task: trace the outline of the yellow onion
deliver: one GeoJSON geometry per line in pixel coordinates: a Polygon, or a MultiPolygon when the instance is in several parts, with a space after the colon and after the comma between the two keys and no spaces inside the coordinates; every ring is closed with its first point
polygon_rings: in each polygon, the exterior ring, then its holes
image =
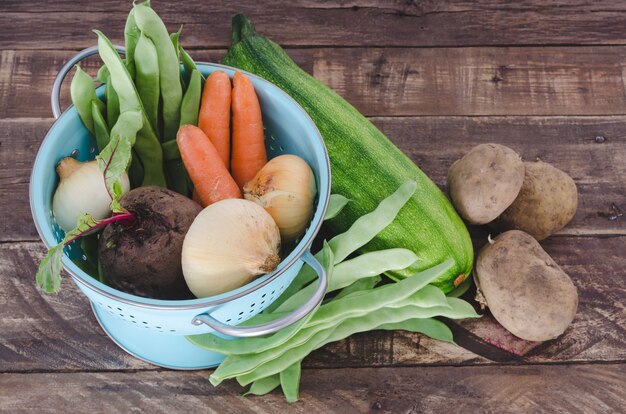
{"type": "Polygon", "coordinates": [[[182,249],[182,268],[186,283],[193,294],[198,298],[220,294],[237,288],[251,281],[260,275],[272,272],[280,262],[279,254],[281,241],[278,228],[272,218],[263,208],[252,202],[241,199],[225,199],[209,205],[196,216],[185,237],[182,249]]]}
{"type": "MultiPolygon", "coordinates": [[[[98,165],[97,161],[81,162],[70,157],[66,157],[58,163],[56,170],[60,181],[53,197],[52,209],[58,225],[66,232],[76,228],[78,217],[82,214],[87,213],[99,220],[105,219],[111,215],[110,204],[112,200],[107,190],[104,177],[98,165]]],[[[121,178],[123,193],[129,192],[130,186],[128,177],[125,173],[121,178]]]]}
{"type": "Polygon", "coordinates": [[[259,171],[255,177],[244,186],[244,198],[260,205],[271,215],[280,230],[281,238],[284,243],[292,241],[301,236],[310,222],[313,212],[313,201],[317,191],[314,174],[308,164],[300,157],[288,154],[276,157],[272,159],[259,171]]]}

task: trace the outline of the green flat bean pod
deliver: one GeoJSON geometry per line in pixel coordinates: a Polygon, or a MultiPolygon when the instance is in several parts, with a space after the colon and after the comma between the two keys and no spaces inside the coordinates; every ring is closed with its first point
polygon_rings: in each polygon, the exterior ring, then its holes
{"type": "MultiPolygon", "coordinates": [[[[405,249],[387,249],[363,254],[353,259],[339,263],[333,268],[333,280],[328,286],[327,293],[337,290],[349,285],[357,280],[361,278],[378,275],[390,270],[401,270],[413,264],[418,258],[412,251],[405,249]]],[[[312,284],[304,288],[293,295],[276,308],[276,311],[288,311],[293,310],[300,306],[312,293],[316,286],[312,284]]]]}
{"type": "MultiPolygon", "coordinates": [[[[329,243],[335,254],[335,264],[342,262],[345,258],[355,250],[369,242],[372,238],[394,220],[399,211],[410,198],[415,191],[417,184],[413,181],[407,181],[392,194],[380,202],[375,210],[357,219],[347,231],[334,237],[329,243]]],[[[269,313],[274,310],[292,296],[310,283],[315,279],[315,273],[310,267],[305,266],[283,293],[280,297],[276,299],[268,309],[269,313]]]]}
{"type": "Polygon", "coordinates": [[[94,133],[98,150],[100,151],[105,148],[109,141],[109,130],[100,108],[96,101],[97,100],[91,101],[92,117],[94,125],[94,133]]]}
{"type": "Polygon", "coordinates": [[[275,374],[258,380],[253,383],[250,388],[243,396],[251,395],[263,395],[267,394],[272,391],[281,384],[280,374],[275,374]]]}
{"type": "Polygon", "coordinates": [[[105,91],[107,114],[107,123],[110,128],[117,122],[120,113],[119,100],[118,96],[113,87],[110,78],[110,73],[106,80],[105,91]]]}
{"type": "Polygon", "coordinates": [[[180,126],[189,124],[197,126],[198,122],[198,118],[202,92],[201,73],[193,68],[187,89],[182,100],[181,109],[181,117],[180,126]]]}
{"type": "MultiPolygon", "coordinates": [[[[346,319],[369,314],[395,302],[401,301],[410,296],[438,277],[452,265],[451,260],[394,284],[386,285],[360,295],[352,295],[340,300],[334,301],[320,307],[308,323],[295,335],[289,339],[289,346],[293,347],[309,340],[316,331],[318,325],[333,326],[346,319]]],[[[264,358],[275,358],[287,350],[274,347],[265,352],[258,352],[253,356],[247,358],[227,357],[214,373],[214,378],[220,378],[224,379],[233,376],[234,373],[252,369],[262,363],[264,358]]]]}
{"type": "Polygon", "coordinates": [[[142,116],[142,127],[138,134],[133,148],[140,159],[144,172],[142,186],[154,185],[166,187],[166,182],[164,172],[161,145],[147,118],[142,104],[134,84],[124,64],[108,38],[98,30],[93,31],[98,35],[98,41],[100,56],[110,72],[111,83],[119,98],[120,110],[121,114],[128,111],[139,111],[142,116]]]}
{"type": "Polygon", "coordinates": [[[98,107],[100,111],[104,111],[104,104],[97,98],[95,90],[95,85],[92,77],[82,70],[81,66],[76,65],[76,71],[71,81],[70,92],[72,102],[76,108],[80,118],[85,126],[90,132],[92,134],[94,134],[94,123],[92,113],[92,102],[94,102],[98,107]]]}
{"type": "MultiPolygon", "coordinates": [[[[260,378],[266,377],[280,372],[296,362],[301,360],[312,351],[328,343],[337,341],[359,332],[374,330],[380,326],[417,318],[430,318],[436,316],[444,316],[456,318],[463,318],[476,313],[474,312],[469,313],[468,309],[453,302],[452,309],[444,307],[436,308],[421,308],[414,306],[408,306],[400,308],[385,308],[362,317],[348,319],[338,325],[319,332],[314,335],[307,341],[300,345],[291,348],[286,352],[282,353],[280,358],[267,358],[265,363],[236,376],[238,381],[243,387],[260,378]]],[[[217,369],[212,376],[216,374],[217,369]]]]}
{"type": "Polygon", "coordinates": [[[381,201],[374,211],[358,218],[347,231],[334,237],[328,242],[335,253],[336,264],[341,262],[352,253],[369,242],[395,219],[400,210],[407,202],[411,197],[417,188],[416,182],[411,180],[404,183],[390,196],[381,201]]]}
{"type": "Polygon", "coordinates": [[[356,281],[350,285],[344,288],[334,297],[328,300],[330,301],[334,300],[338,300],[346,296],[357,292],[361,292],[373,289],[383,279],[379,276],[369,277],[360,279],[356,281]]]}
{"type": "Polygon", "coordinates": [[[351,200],[341,195],[337,194],[331,194],[328,205],[326,213],[325,212],[324,220],[328,220],[336,217],[351,200]]]}
{"type": "Polygon", "coordinates": [[[301,363],[302,362],[298,361],[293,364],[284,370],[279,373],[281,387],[286,398],[287,402],[292,403],[298,401],[299,389],[301,373],[301,363]]]}
{"type": "Polygon", "coordinates": [[[153,129],[158,135],[159,129],[160,80],[159,79],[159,68],[157,50],[153,42],[141,32],[137,42],[134,55],[134,63],[136,72],[135,81],[136,88],[144,108],[147,117],[153,129]]]}
{"type": "MultiPolygon", "coordinates": [[[[125,64],[131,78],[134,79],[136,71],[135,66],[134,52],[141,33],[136,23],[134,15],[134,9],[131,9],[127,17],[124,30],[125,46],[125,64]]],[[[149,5],[149,2],[145,2],[149,5]]]]}
{"type": "Polygon", "coordinates": [[[446,342],[453,342],[453,335],[450,329],[441,321],[431,318],[414,318],[395,323],[388,323],[378,326],[377,329],[382,330],[403,330],[405,331],[421,333],[430,337],[430,338],[446,342]]]}
{"type": "Polygon", "coordinates": [[[135,22],[143,34],[152,40],[158,52],[159,77],[162,106],[163,128],[163,141],[175,139],[180,123],[180,109],[183,93],[180,78],[180,65],[177,52],[171,40],[165,25],[158,15],[146,3],[134,4],[133,10],[135,22]]]}

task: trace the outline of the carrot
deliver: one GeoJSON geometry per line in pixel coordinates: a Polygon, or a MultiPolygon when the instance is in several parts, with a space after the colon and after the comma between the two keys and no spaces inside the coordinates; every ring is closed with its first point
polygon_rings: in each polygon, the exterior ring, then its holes
{"type": "Polygon", "coordinates": [[[231,83],[229,77],[225,72],[219,70],[212,73],[206,80],[202,95],[202,100],[198,118],[198,127],[202,130],[215,146],[227,169],[229,169],[230,159],[230,127],[231,83]]]}
{"type": "Polygon", "coordinates": [[[256,175],[259,170],[267,163],[267,158],[264,141],[264,135],[260,105],[252,83],[248,77],[236,71],[233,80],[232,103],[232,141],[231,172],[234,179],[241,188],[256,175]]]}
{"type": "Polygon", "coordinates": [[[204,207],[223,199],[242,197],[240,189],[227,170],[214,146],[201,129],[192,125],[182,125],[179,130],[177,136],[177,142],[184,165],[193,183],[201,204],[204,207]]]}

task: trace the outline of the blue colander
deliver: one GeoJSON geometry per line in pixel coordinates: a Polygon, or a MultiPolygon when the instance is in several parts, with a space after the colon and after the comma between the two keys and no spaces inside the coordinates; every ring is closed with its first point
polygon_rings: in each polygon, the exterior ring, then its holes
{"type": "MultiPolygon", "coordinates": [[[[97,320],[112,340],[129,353],[152,364],[175,369],[196,369],[212,367],[220,363],[225,356],[196,347],[183,336],[216,332],[231,337],[247,337],[268,334],[295,323],[313,310],[322,299],[326,288],[326,276],[323,269],[310,252],[311,244],[321,226],[330,195],[330,170],[328,156],[324,143],[314,123],[302,108],[284,92],[272,84],[254,75],[246,73],[251,78],[260,101],[266,133],[266,146],[269,158],[285,153],[298,155],[308,162],[315,174],[318,190],[312,222],[297,245],[273,273],[264,275],[239,289],[215,296],[200,299],[172,301],[143,298],[115,290],[82,271],[75,261],[86,260],[78,242],[66,246],[63,267],[77,286],[89,299],[97,320]],[[318,286],[316,291],[304,305],[289,315],[273,322],[254,326],[236,326],[263,310],[278,297],[293,280],[305,262],[318,273],[318,286]]],[[[71,155],[82,161],[93,159],[96,154],[95,142],[81,121],[75,108],[71,106],[61,115],[59,105],[59,90],[64,77],[75,63],[98,52],[95,46],[78,53],[61,69],[53,86],[52,97],[53,114],[57,119],[44,138],[35,160],[30,183],[30,201],[33,218],[42,241],[49,247],[58,243],[65,236],[56,223],[51,206],[52,197],[58,181],[54,168],[60,159],[71,155]]],[[[205,76],[216,70],[223,70],[232,77],[235,69],[217,64],[199,63],[198,68],[205,76]]],[[[102,95],[102,87],[97,92],[102,95]]]]}

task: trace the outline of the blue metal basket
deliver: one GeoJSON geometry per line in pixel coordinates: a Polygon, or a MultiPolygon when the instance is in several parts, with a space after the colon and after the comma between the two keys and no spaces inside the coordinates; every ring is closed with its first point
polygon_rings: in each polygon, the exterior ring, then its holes
{"type": "MultiPolygon", "coordinates": [[[[322,299],[326,288],[326,276],[322,267],[310,253],[311,244],[321,226],[330,195],[330,169],[327,151],[321,136],[314,123],[302,108],[284,92],[272,84],[254,75],[245,73],[251,78],[260,101],[266,133],[266,147],[270,158],[283,153],[295,154],[305,159],[314,171],[318,188],[318,196],[312,221],[301,240],[273,273],[265,275],[236,290],[208,298],[172,301],[142,298],[113,289],[84,272],[73,260],[86,260],[78,242],[66,246],[62,264],[77,286],[89,299],[96,317],[104,330],[119,346],[136,357],[159,366],[177,369],[197,369],[215,366],[221,362],[223,355],[206,351],[190,344],[183,336],[215,332],[234,337],[258,336],[273,332],[294,323],[312,311],[322,299]],[[293,280],[305,262],[314,268],[319,276],[317,291],[302,307],[286,317],[263,325],[241,327],[235,326],[259,313],[278,297],[293,280]]],[[[51,206],[52,197],[58,181],[54,168],[60,159],[73,154],[80,160],[90,160],[96,156],[95,141],[83,125],[75,108],[71,106],[61,116],[59,104],[60,83],[75,63],[97,52],[97,48],[91,47],[78,53],[61,69],[53,86],[52,97],[53,112],[57,120],[44,138],[35,160],[30,183],[30,200],[33,217],[41,239],[48,247],[58,243],[64,235],[55,222],[51,206]]],[[[232,77],[235,69],[221,65],[202,63],[197,66],[205,76],[216,70],[223,70],[232,77]]]]}

